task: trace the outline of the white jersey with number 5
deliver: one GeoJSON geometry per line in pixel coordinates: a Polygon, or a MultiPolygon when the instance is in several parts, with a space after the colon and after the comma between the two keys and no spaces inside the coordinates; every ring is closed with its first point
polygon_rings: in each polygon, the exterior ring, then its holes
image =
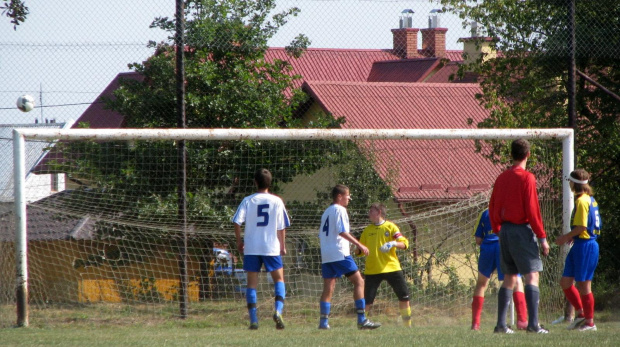
{"type": "Polygon", "coordinates": [[[290,226],[290,220],[285,208],[283,201],[277,196],[267,193],[255,193],[243,199],[231,221],[241,226],[245,222],[244,235],[244,254],[249,255],[275,256],[280,255],[280,245],[277,235],[277,231],[285,229],[290,226]]]}
{"type": "Polygon", "coordinates": [[[345,257],[350,255],[350,243],[338,234],[350,231],[348,214],[346,208],[337,204],[332,204],[324,212],[321,219],[321,225],[319,231],[322,263],[326,263],[344,260],[345,257]]]}

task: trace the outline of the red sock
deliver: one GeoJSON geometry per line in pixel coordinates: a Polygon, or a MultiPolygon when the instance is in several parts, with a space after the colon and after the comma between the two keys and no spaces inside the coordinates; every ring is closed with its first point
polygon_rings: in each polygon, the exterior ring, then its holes
{"type": "Polygon", "coordinates": [[[480,296],[475,296],[473,297],[472,308],[472,325],[479,325],[480,323],[481,312],[483,307],[484,301],[484,297],[480,296]]]}
{"type": "Polygon", "coordinates": [[[583,309],[582,300],[583,297],[580,298],[580,295],[578,291],[574,285],[572,286],[563,290],[567,299],[575,309],[575,312],[579,312],[583,309]]]}
{"type": "Polygon", "coordinates": [[[590,293],[589,293],[585,295],[581,295],[581,300],[583,304],[583,311],[584,317],[588,320],[593,319],[594,315],[594,297],[591,291],[590,293]]]}
{"type": "Polygon", "coordinates": [[[517,320],[520,322],[527,322],[528,320],[527,306],[524,293],[515,291],[514,293],[513,291],[513,299],[517,316],[517,320]]]}

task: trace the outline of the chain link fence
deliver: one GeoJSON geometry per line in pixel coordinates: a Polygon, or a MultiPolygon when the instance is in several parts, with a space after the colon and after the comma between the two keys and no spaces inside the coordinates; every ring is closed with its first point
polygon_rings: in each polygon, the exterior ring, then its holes
{"type": "MultiPolygon", "coordinates": [[[[571,11],[571,1],[518,0],[497,2],[429,1],[336,0],[332,1],[292,0],[214,0],[185,2],[185,110],[187,127],[221,127],[252,128],[273,127],[424,128],[513,127],[518,128],[575,127],[579,157],[577,163],[595,174],[603,218],[610,229],[619,225],[616,217],[606,213],[605,205],[616,206],[616,183],[620,153],[617,115],[620,110],[620,4],[616,1],[576,1],[571,11]],[[592,137],[604,139],[609,143],[604,150],[592,137]],[[481,108],[470,107],[464,100],[475,100],[481,108]],[[575,88],[571,88],[571,69],[575,69],[575,88]]],[[[11,220],[13,186],[11,129],[18,127],[42,127],[61,128],[176,127],[175,10],[178,2],[167,0],[91,2],[82,0],[59,2],[25,0],[28,11],[25,21],[13,26],[7,11],[0,19],[0,161],[0,193],[4,223],[11,220]],[[35,108],[24,113],[15,105],[23,94],[32,96],[35,108]]],[[[84,185],[77,176],[65,177],[45,166],[47,144],[37,144],[26,163],[33,181],[29,203],[84,185]]],[[[396,198],[422,200],[425,184],[443,191],[423,198],[439,202],[453,201],[455,188],[492,185],[490,178],[481,183],[455,170],[435,178],[394,186],[396,198]]],[[[500,146],[481,147],[490,167],[501,161],[500,146]]],[[[612,247],[619,244],[617,237],[601,247],[610,268],[617,256],[612,247]]],[[[11,277],[2,277],[1,285],[9,304],[12,299],[11,277]]],[[[2,243],[11,244],[12,233],[0,237],[2,243]]],[[[612,279],[614,271],[602,271],[612,279]]]]}

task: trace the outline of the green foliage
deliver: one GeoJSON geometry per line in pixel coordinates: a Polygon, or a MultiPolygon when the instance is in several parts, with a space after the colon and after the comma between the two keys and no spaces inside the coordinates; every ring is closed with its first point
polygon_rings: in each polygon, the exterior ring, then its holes
{"type": "Polygon", "coordinates": [[[2,10],[2,14],[9,18],[11,18],[11,22],[14,26],[14,31],[20,23],[24,23],[29,13],[29,9],[22,0],[3,0],[4,4],[0,6],[0,10],[2,10]]]}
{"type": "MultiPolygon", "coordinates": [[[[473,19],[486,29],[482,34],[498,38],[494,47],[501,53],[498,58],[484,62],[480,59],[470,66],[463,66],[461,73],[469,68],[481,74],[483,94],[479,96],[481,104],[491,110],[491,116],[477,125],[482,128],[549,128],[566,127],[568,123],[567,98],[568,58],[567,1],[520,0],[469,2],[457,0],[441,0],[446,9],[458,13],[465,25],[473,19]]],[[[620,103],[605,91],[589,84],[583,79],[578,79],[576,93],[577,115],[575,131],[576,165],[590,171],[604,222],[604,227],[600,241],[601,249],[601,261],[595,278],[620,279],[620,271],[616,265],[620,259],[615,251],[620,247],[620,221],[614,212],[620,206],[620,198],[617,193],[620,187],[620,123],[617,116],[620,112],[620,103]]],[[[620,93],[620,61],[617,57],[620,44],[620,9],[617,1],[576,1],[576,63],[578,69],[616,94],[620,93]]],[[[505,146],[501,143],[492,143],[485,154],[496,161],[505,158],[505,146]]],[[[541,144],[536,150],[559,154],[559,150],[541,144]]],[[[533,159],[540,153],[534,152],[533,159]]]]}
{"type": "MultiPolygon", "coordinates": [[[[186,7],[186,46],[184,50],[187,128],[332,128],[339,127],[344,121],[322,113],[314,115],[312,123],[304,124],[298,114],[309,98],[295,85],[301,77],[292,73],[289,61],[266,59],[267,42],[288,19],[300,11],[294,8],[274,14],[275,0],[250,1],[226,0],[222,1],[188,1],[186,7]]],[[[253,173],[257,168],[266,167],[274,173],[272,192],[277,194],[282,184],[290,182],[298,175],[310,175],[322,168],[330,168],[334,181],[349,185],[356,196],[354,202],[364,209],[372,202],[386,200],[392,195],[389,187],[374,170],[372,150],[346,141],[187,141],[185,145],[187,156],[187,223],[200,230],[220,231],[231,228],[230,219],[242,198],[254,192],[253,173]]],[[[72,206],[64,206],[69,210],[82,209],[85,205],[101,219],[97,226],[98,236],[122,240],[121,248],[139,246],[146,234],[157,244],[179,236],[179,150],[177,144],[170,141],[132,142],[89,142],[59,143],[56,148],[63,153],[63,160],[50,164],[55,172],[66,172],[69,178],[85,187],[72,193],[72,206]],[[123,226],[123,222],[138,223],[139,227],[123,226]]],[[[140,79],[122,80],[112,99],[107,100],[106,106],[124,115],[127,128],[170,128],[177,127],[174,30],[175,22],[167,18],[156,18],[151,26],[170,32],[168,42],[153,44],[157,52],[145,62],[130,64],[131,68],[141,75],[140,79]]],[[[317,211],[318,219],[329,200],[324,197],[332,188],[326,186],[311,203],[286,202],[297,228],[317,228],[310,218],[305,226],[295,218],[297,211],[317,211]]],[[[299,35],[286,49],[290,61],[302,55],[310,41],[305,36],[299,35]]],[[[352,220],[367,223],[365,213],[352,215],[352,220]]]]}
{"type": "MultiPolygon", "coordinates": [[[[292,68],[288,61],[276,59],[272,61],[266,60],[267,42],[287,21],[289,17],[297,15],[300,9],[292,8],[268,17],[275,7],[275,1],[269,0],[252,1],[226,0],[222,1],[188,1],[186,7],[186,47],[184,51],[187,127],[214,128],[253,128],[298,127],[302,123],[297,119],[293,119],[294,112],[307,97],[300,90],[293,88],[293,83],[302,77],[291,73],[292,68]]],[[[175,84],[175,22],[165,17],[155,19],[151,26],[170,32],[169,41],[155,44],[157,53],[146,62],[130,64],[132,69],[144,76],[144,81],[124,81],[115,93],[116,100],[110,101],[110,107],[125,115],[128,127],[169,128],[177,126],[175,84]]],[[[301,56],[310,42],[305,36],[299,35],[289,46],[290,59],[301,56]]]]}

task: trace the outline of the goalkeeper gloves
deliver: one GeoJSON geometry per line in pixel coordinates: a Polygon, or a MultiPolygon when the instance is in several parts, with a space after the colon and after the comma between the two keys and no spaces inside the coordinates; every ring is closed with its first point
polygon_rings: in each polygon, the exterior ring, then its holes
{"type": "Polygon", "coordinates": [[[387,253],[391,248],[396,246],[397,242],[395,241],[386,242],[386,243],[380,247],[380,251],[384,253],[387,253]]]}

